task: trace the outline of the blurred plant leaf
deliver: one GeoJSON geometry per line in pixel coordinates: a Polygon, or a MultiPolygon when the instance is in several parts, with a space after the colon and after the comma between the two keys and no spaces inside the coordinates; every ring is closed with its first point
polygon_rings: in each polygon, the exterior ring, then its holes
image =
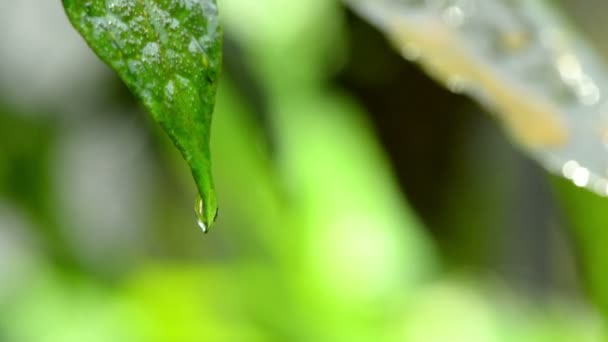
{"type": "Polygon", "coordinates": [[[561,208],[572,227],[572,235],[577,248],[577,255],[581,262],[581,271],[585,279],[586,289],[592,297],[594,303],[603,311],[604,315],[608,317],[608,275],[605,270],[608,266],[608,251],[606,247],[608,240],[608,232],[605,228],[608,224],[608,217],[606,213],[608,209],[608,203],[605,199],[577,188],[561,179],[554,179],[553,183],[556,190],[556,194],[560,199],[561,208]]]}
{"type": "Polygon", "coordinates": [[[608,118],[605,114],[608,103],[602,96],[608,85],[608,72],[596,54],[545,1],[506,0],[344,0],[360,14],[368,19],[387,34],[407,59],[418,61],[426,71],[453,91],[466,93],[495,112],[512,137],[547,168],[573,181],[576,185],[588,188],[602,195],[608,195],[607,169],[608,161],[606,143],[608,136],[608,118]]]}
{"type": "Polygon", "coordinates": [[[211,121],[221,60],[222,37],[215,0],[187,0],[182,1],[160,0],[137,1],[131,0],[63,0],[64,7],[71,22],[99,57],[113,68],[145,105],[152,115],[170,137],[190,166],[204,206],[198,209],[201,223],[208,227],[213,221],[217,210],[217,206],[211,172],[209,139],[211,121]]]}

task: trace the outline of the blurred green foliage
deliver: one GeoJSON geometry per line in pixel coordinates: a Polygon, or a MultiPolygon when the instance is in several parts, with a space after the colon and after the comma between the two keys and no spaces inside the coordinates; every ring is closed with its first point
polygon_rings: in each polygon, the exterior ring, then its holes
{"type": "MultiPolygon", "coordinates": [[[[299,2],[267,0],[262,2],[222,1],[220,5],[228,38],[225,71],[218,93],[211,146],[220,213],[216,229],[203,237],[191,209],[196,188],[179,154],[113,75],[86,51],[62,57],[89,60],[77,72],[96,74],[89,97],[53,88],[60,100],[50,104],[35,92],[23,99],[5,98],[0,117],[0,341],[577,341],[604,341],[606,297],[602,232],[605,200],[563,183],[550,187],[543,172],[509,144],[501,131],[468,100],[449,94],[395,54],[377,32],[335,1],[315,0],[299,2]],[[383,92],[379,95],[361,85],[369,82],[383,92]],[[395,116],[383,115],[385,107],[393,108],[395,116]],[[432,103],[438,99],[446,102],[445,108],[432,103]]],[[[65,29],[54,37],[79,40],[65,21],[65,29]]],[[[19,73],[0,78],[2,83],[20,84],[19,73]]],[[[34,11],[38,2],[25,0],[20,4],[34,11]]]]}

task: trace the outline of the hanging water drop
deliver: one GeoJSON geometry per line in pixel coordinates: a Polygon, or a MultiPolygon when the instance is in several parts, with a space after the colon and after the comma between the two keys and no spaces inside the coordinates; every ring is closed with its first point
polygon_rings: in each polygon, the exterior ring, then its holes
{"type": "Polygon", "coordinates": [[[206,224],[205,225],[204,214],[204,204],[202,199],[200,195],[197,195],[197,198],[195,204],[195,214],[197,219],[197,223],[200,228],[205,234],[208,233],[208,228],[206,224]]]}

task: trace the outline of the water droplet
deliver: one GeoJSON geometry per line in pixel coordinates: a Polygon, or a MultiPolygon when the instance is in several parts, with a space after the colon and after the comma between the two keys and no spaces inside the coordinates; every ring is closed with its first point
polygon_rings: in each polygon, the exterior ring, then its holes
{"type": "Polygon", "coordinates": [[[564,53],[557,59],[556,64],[559,73],[564,83],[570,87],[583,105],[590,106],[597,104],[601,98],[600,90],[592,78],[583,71],[582,65],[577,56],[571,53],[564,53]]]}
{"type": "Polygon", "coordinates": [[[419,47],[411,43],[405,42],[401,47],[401,52],[404,58],[408,60],[413,62],[418,60],[421,56],[421,51],[419,47]]]}
{"type": "Polygon", "coordinates": [[[195,54],[199,52],[199,47],[197,42],[196,42],[193,38],[189,44],[188,49],[191,54],[195,54]]]}
{"type": "Polygon", "coordinates": [[[130,72],[136,74],[142,71],[142,64],[140,61],[131,59],[127,61],[127,64],[130,72]]]}
{"type": "Polygon", "coordinates": [[[582,67],[579,60],[575,55],[568,53],[559,56],[556,63],[559,72],[565,82],[569,83],[578,81],[583,75],[582,67]]]}
{"type": "Polygon", "coordinates": [[[576,169],[573,175],[572,179],[575,185],[579,187],[583,187],[587,186],[590,180],[590,172],[587,168],[581,167],[577,169],[576,169]]]}
{"type": "Polygon", "coordinates": [[[577,161],[571,160],[564,164],[562,170],[563,176],[571,180],[576,186],[580,187],[584,187],[588,186],[591,179],[591,173],[588,168],[582,167],[577,161]]]}
{"type": "Polygon", "coordinates": [[[197,195],[197,198],[195,204],[195,214],[197,219],[197,223],[200,228],[203,232],[204,233],[208,233],[208,228],[205,223],[204,220],[204,204],[202,199],[200,195],[197,195]]]}
{"type": "Polygon", "coordinates": [[[583,77],[580,81],[577,87],[576,91],[580,101],[583,105],[590,106],[597,104],[600,101],[601,97],[600,89],[598,87],[589,77],[583,77]]]}
{"type": "Polygon", "coordinates": [[[172,80],[170,80],[167,84],[165,88],[165,95],[167,99],[171,102],[173,101],[173,97],[175,92],[175,88],[174,84],[172,80]]]}
{"type": "Polygon", "coordinates": [[[466,89],[467,83],[465,78],[459,75],[453,75],[448,78],[447,82],[447,86],[450,91],[454,93],[459,94],[465,91],[466,89]]]}
{"type": "Polygon", "coordinates": [[[143,61],[147,61],[155,63],[159,62],[160,58],[160,48],[157,42],[150,42],[146,44],[146,45],[142,50],[142,59],[143,61]]]}
{"type": "Polygon", "coordinates": [[[166,22],[166,24],[170,29],[175,30],[180,27],[180,23],[177,19],[173,18],[169,18],[166,22]]]}
{"type": "Polygon", "coordinates": [[[465,18],[465,14],[462,8],[458,6],[449,6],[449,7],[445,9],[443,13],[443,17],[446,23],[451,26],[456,27],[461,26],[464,22],[465,18]]]}
{"type": "Polygon", "coordinates": [[[570,160],[563,165],[562,169],[562,173],[565,178],[572,179],[574,173],[580,166],[578,162],[574,160],[570,160]]]}
{"type": "Polygon", "coordinates": [[[601,196],[606,196],[608,193],[608,181],[605,179],[601,179],[601,178],[595,180],[590,187],[592,191],[601,196]]]}

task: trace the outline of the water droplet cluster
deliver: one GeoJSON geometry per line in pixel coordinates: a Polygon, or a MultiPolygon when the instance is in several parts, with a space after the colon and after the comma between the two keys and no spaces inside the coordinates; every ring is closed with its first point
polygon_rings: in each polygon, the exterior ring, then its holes
{"type": "MultiPolygon", "coordinates": [[[[158,83],[155,74],[163,71],[175,78],[192,79],[196,83],[205,83],[205,78],[214,79],[216,75],[205,75],[215,70],[214,66],[219,63],[218,38],[220,34],[217,16],[217,7],[213,0],[147,0],[143,1],[133,0],[115,0],[95,1],[91,0],[86,2],[81,17],[81,24],[97,39],[106,42],[106,48],[98,53],[109,60],[111,65],[125,68],[131,74],[130,81],[132,86],[146,89],[143,101],[147,103],[156,102],[165,95],[171,96],[175,91],[191,91],[178,86],[189,86],[184,82],[174,81],[172,86],[158,83]],[[166,88],[174,88],[170,93],[166,88]]],[[[193,91],[191,97],[200,95],[193,91]]]]}
{"type": "Polygon", "coordinates": [[[354,8],[384,30],[408,59],[417,61],[432,75],[445,84],[449,90],[468,94],[497,113],[511,135],[549,169],[569,179],[578,186],[585,187],[603,195],[608,195],[608,100],[605,95],[608,90],[608,71],[590,47],[564,30],[564,21],[541,2],[520,0],[347,0],[354,8]]]}

